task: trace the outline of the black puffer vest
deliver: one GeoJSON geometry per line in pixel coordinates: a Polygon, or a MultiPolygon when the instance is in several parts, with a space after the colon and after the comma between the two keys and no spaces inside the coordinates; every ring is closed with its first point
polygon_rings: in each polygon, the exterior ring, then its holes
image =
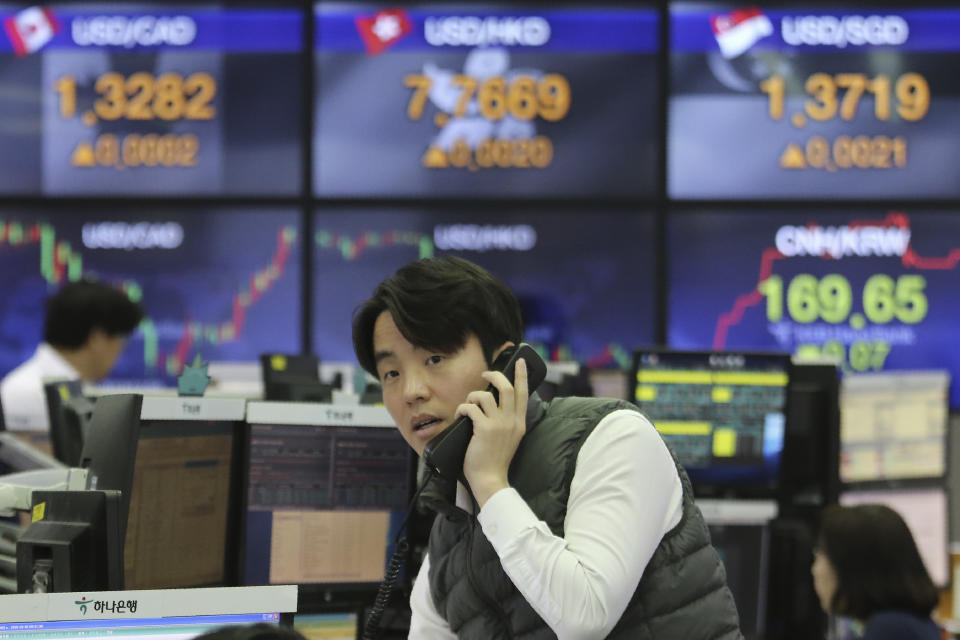
{"type": "MultiPolygon", "coordinates": [[[[711,545],[708,530],[694,501],[690,481],[681,466],[676,464],[683,488],[683,512],[680,523],[663,538],[645,569],[642,578],[622,617],[607,638],[613,639],[700,640],[741,640],[736,609],[719,556],[711,545]]],[[[497,555],[474,516],[449,505],[440,509],[431,532],[429,547],[430,566],[429,579],[434,605],[460,639],[476,640],[510,639],[537,640],[557,637],[529,605],[504,572],[497,555]]],[[[637,409],[624,401],[596,398],[561,398],[545,404],[534,394],[529,401],[526,433],[510,467],[509,481],[540,519],[546,523],[555,535],[562,536],[567,500],[579,449],[600,420],[616,409],[637,409]]]]}

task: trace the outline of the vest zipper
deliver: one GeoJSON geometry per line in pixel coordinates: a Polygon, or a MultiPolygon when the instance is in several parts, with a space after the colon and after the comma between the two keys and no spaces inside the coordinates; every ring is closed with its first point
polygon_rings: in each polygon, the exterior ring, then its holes
{"type": "Polygon", "coordinates": [[[467,574],[468,582],[481,599],[488,609],[493,612],[500,622],[504,629],[509,640],[515,640],[507,613],[501,608],[496,600],[488,596],[480,587],[476,579],[473,571],[472,556],[472,550],[474,538],[474,527],[479,525],[475,516],[471,516],[470,526],[468,528],[468,551],[467,574]]]}

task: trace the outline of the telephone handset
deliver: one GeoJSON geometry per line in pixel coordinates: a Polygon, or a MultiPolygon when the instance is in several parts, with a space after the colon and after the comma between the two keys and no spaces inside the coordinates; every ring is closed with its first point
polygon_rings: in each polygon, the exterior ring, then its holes
{"type": "MultiPolygon", "coordinates": [[[[452,481],[463,479],[463,465],[466,451],[473,434],[473,425],[469,417],[461,416],[445,430],[427,443],[423,455],[426,464],[441,476],[452,481]]],[[[526,342],[506,349],[494,361],[491,369],[501,371],[512,384],[514,380],[515,365],[519,357],[526,361],[528,376],[528,392],[532,393],[544,380],[546,373],[546,365],[537,352],[526,342]]],[[[486,388],[494,395],[495,400],[499,403],[498,392],[492,384],[486,388]]]]}

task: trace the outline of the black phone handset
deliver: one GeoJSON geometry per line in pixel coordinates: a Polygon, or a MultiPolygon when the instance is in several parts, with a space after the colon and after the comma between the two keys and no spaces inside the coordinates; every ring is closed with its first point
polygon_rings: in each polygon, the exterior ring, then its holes
{"type": "MultiPolygon", "coordinates": [[[[426,444],[423,454],[426,465],[444,478],[454,481],[459,479],[466,484],[462,469],[467,448],[473,435],[473,425],[468,416],[462,416],[426,444]]],[[[494,362],[491,369],[501,371],[512,384],[514,380],[515,364],[519,358],[525,359],[528,375],[528,392],[533,393],[546,377],[546,365],[537,352],[526,342],[519,345],[505,349],[494,362]]],[[[499,402],[498,391],[490,384],[486,389],[493,393],[495,399],[499,402]]]]}

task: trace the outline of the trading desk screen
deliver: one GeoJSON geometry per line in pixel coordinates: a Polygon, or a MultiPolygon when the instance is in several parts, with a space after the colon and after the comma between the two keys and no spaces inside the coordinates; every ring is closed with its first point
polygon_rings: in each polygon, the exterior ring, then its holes
{"type": "Polygon", "coordinates": [[[642,211],[513,211],[500,207],[498,211],[463,213],[424,209],[321,211],[315,216],[314,258],[315,352],[327,361],[354,361],[349,328],[353,310],[373,293],[376,286],[402,266],[419,258],[454,254],[478,264],[506,283],[517,296],[524,314],[525,338],[551,360],[574,360],[595,366],[628,369],[632,362],[630,351],[634,346],[653,343],[655,262],[653,215],[642,211]]]}
{"type": "Polygon", "coordinates": [[[231,502],[234,435],[239,426],[228,422],[156,422],[143,423],[138,441],[124,551],[125,586],[129,589],[183,588],[209,585],[230,586],[231,579],[226,565],[229,539],[235,528],[228,520],[231,502]]]}
{"type": "Polygon", "coordinates": [[[146,317],[130,339],[110,377],[114,381],[152,381],[169,383],[201,351],[204,361],[229,360],[254,361],[263,352],[300,351],[299,221],[294,209],[252,210],[202,209],[183,211],[117,208],[121,213],[78,211],[52,213],[23,208],[0,209],[0,264],[4,295],[0,297],[0,373],[7,372],[30,357],[43,336],[44,299],[64,283],[86,277],[121,288],[145,307],[146,317]]]}
{"type": "Polygon", "coordinates": [[[289,9],[221,9],[216,3],[186,4],[133,2],[120,5],[104,3],[68,3],[26,8],[22,4],[0,3],[0,83],[5,87],[0,103],[0,193],[59,195],[78,194],[116,195],[253,194],[296,194],[300,188],[302,13],[289,9]]]}
{"type": "Polygon", "coordinates": [[[671,46],[668,151],[669,196],[698,199],[743,198],[921,198],[956,197],[960,192],[960,83],[952,70],[960,63],[960,8],[914,9],[911,4],[864,6],[847,2],[845,7],[795,3],[790,8],[762,9],[727,3],[678,3],[670,9],[671,46]]]}
{"type": "MultiPolygon", "coordinates": [[[[960,351],[944,347],[954,342],[959,308],[956,292],[960,289],[960,218],[954,212],[926,213],[877,208],[848,212],[771,210],[742,214],[713,210],[672,216],[669,225],[670,280],[668,342],[671,347],[786,351],[802,358],[836,357],[846,372],[915,369],[947,369],[955,381],[960,375],[960,351]]],[[[951,406],[960,406],[960,387],[952,385],[951,406]]]]}
{"type": "Polygon", "coordinates": [[[531,196],[655,196],[657,183],[658,115],[658,16],[655,10],[587,4],[577,9],[547,8],[543,5],[506,3],[441,4],[387,9],[372,3],[325,2],[316,4],[316,129],[314,139],[314,188],[319,195],[340,197],[531,196]]]}
{"type": "Polygon", "coordinates": [[[850,375],[843,377],[841,389],[841,453],[840,478],[844,483],[912,478],[942,478],[946,475],[948,410],[947,401],[949,378],[943,371],[917,371],[850,375]]]}
{"type": "Polygon", "coordinates": [[[639,351],[635,353],[632,399],[652,422],[685,468],[698,495],[769,495],[776,489],[784,437],[789,358],[781,355],[696,352],[639,351]]]}
{"type": "Polygon", "coordinates": [[[410,449],[394,427],[349,427],[253,424],[251,428],[247,497],[244,584],[315,584],[334,585],[375,583],[383,579],[393,540],[403,520],[410,499],[411,461],[410,449]]]}
{"type": "MultiPolygon", "coordinates": [[[[222,629],[229,625],[243,625],[265,624],[280,626],[280,613],[260,613],[256,614],[234,614],[158,617],[133,617],[113,619],[88,619],[80,620],[0,623],[0,633],[9,640],[61,640],[65,638],[83,638],[87,640],[104,640],[135,637],[147,640],[191,640],[206,633],[222,629]]],[[[106,612],[126,613],[129,617],[136,613],[138,603],[136,599],[100,601],[93,598],[89,603],[94,610],[99,602],[106,612]]]]}

